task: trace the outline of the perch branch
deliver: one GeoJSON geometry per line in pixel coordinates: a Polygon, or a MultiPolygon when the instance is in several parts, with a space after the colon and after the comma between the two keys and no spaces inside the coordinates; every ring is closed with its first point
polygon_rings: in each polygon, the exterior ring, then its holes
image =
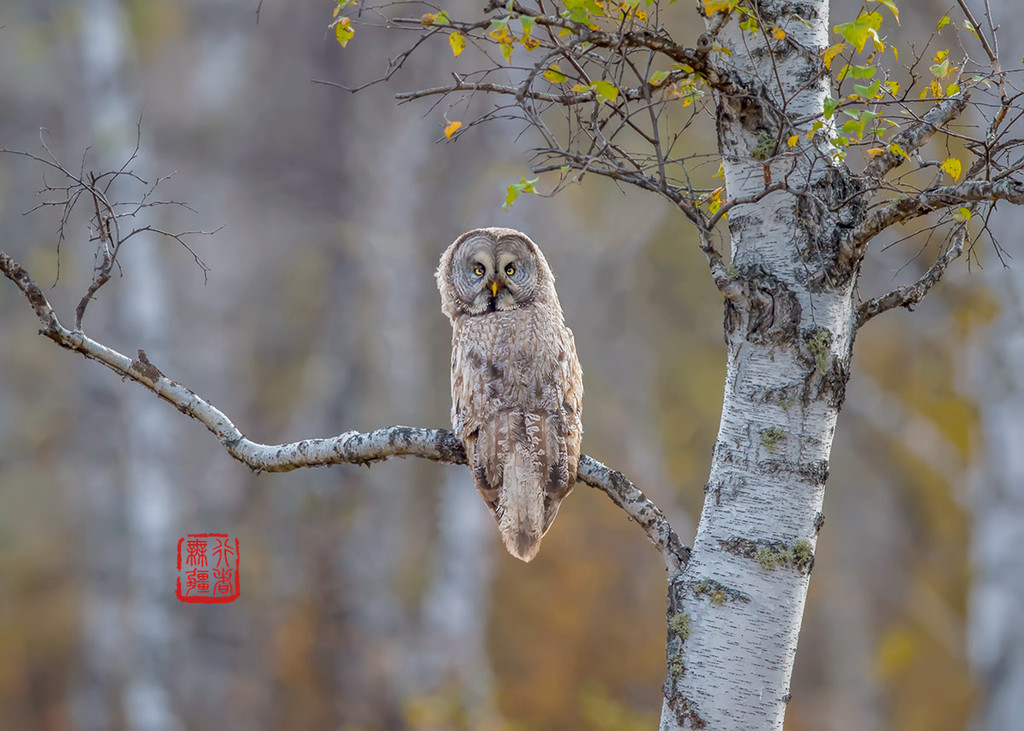
{"type": "MultiPolygon", "coordinates": [[[[462,442],[450,430],[395,426],[364,433],[350,431],[331,438],[308,439],[288,444],[266,445],[247,439],[225,414],[187,387],[168,378],[140,350],[137,358],[131,358],[88,337],[80,330],[70,330],[64,327],[40,289],[25,270],[5,252],[0,251],[0,271],[17,286],[26,297],[42,325],[40,333],[60,346],[104,365],[125,379],[134,381],[206,427],[233,457],[256,471],[285,472],[300,468],[347,463],[367,465],[393,457],[414,456],[454,464],[467,464],[462,442]]],[[[579,461],[578,480],[602,491],[640,525],[661,554],[670,573],[676,574],[688,560],[689,550],[681,542],[663,513],[641,490],[620,473],[583,454],[579,461]]]]}

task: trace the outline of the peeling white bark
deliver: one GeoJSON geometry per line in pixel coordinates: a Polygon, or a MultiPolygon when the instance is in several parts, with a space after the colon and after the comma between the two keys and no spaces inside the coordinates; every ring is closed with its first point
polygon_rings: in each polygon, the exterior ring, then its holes
{"type": "MultiPolygon", "coordinates": [[[[661,729],[781,729],[821,514],[831,446],[848,373],[854,323],[853,276],[838,282],[823,253],[836,226],[835,215],[808,210],[795,194],[781,190],[730,210],[732,265],[745,292],[727,306],[726,331],[728,358],[722,418],[691,562],[672,581],[670,592],[669,668],[661,729]]],[[[800,13],[809,26],[787,17],[793,6],[778,2],[760,3],[761,25],[779,24],[802,53],[777,43],[770,55],[763,35],[741,31],[733,17],[719,37],[736,51],[725,61],[751,82],[752,93],[768,98],[791,119],[820,113],[827,88],[823,79],[809,82],[817,72],[816,50],[827,46],[828,4],[822,0],[801,4],[800,13]]],[[[753,198],[774,182],[786,178],[793,189],[813,189],[820,198],[835,198],[841,175],[811,147],[765,161],[756,148],[797,133],[764,102],[724,97],[718,99],[718,130],[729,199],[753,198]]]]}

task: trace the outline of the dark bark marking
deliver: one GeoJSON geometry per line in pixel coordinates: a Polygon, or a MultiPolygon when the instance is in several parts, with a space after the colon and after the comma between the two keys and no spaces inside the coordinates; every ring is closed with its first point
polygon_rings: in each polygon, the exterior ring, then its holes
{"type": "Polygon", "coordinates": [[[736,302],[727,300],[725,304],[725,329],[727,338],[759,344],[782,344],[795,340],[801,316],[801,307],[794,293],[783,283],[758,267],[754,272],[740,273],[739,279],[745,294],[736,302]]]}

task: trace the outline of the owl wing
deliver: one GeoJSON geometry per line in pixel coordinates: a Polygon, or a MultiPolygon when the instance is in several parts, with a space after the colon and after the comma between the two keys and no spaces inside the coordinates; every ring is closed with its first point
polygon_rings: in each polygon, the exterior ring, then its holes
{"type": "Polygon", "coordinates": [[[540,347],[534,350],[493,349],[491,353],[459,338],[453,344],[452,374],[453,426],[464,444],[478,490],[494,514],[509,552],[528,562],[536,554],[541,539],[552,524],[561,500],[570,492],[575,481],[580,449],[582,378],[571,331],[560,325],[540,347]]]}
{"type": "Polygon", "coordinates": [[[582,434],[581,416],[583,391],[582,372],[578,359],[573,335],[570,329],[563,326],[560,330],[560,348],[555,361],[557,375],[553,382],[546,412],[547,438],[538,453],[549,457],[545,464],[548,477],[545,483],[544,533],[549,529],[557,513],[560,503],[571,491],[576,481],[582,434]],[[557,454],[557,460],[550,459],[557,454]]]}
{"type": "Polygon", "coordinates": [[[504,391],[502,379],[504,370],[503,366],[468,337],[457,336],[453,339],[451,380],[452,398],[452,427],[466,448],[468,464],[473,472],[475,484],[487,505],[496,513],[498,506],[498,495],[502,479],[501,462],[486,455],[499,455],[498,445],[510,440],[509,425],[503,430],[497,422],[504,391]]]}

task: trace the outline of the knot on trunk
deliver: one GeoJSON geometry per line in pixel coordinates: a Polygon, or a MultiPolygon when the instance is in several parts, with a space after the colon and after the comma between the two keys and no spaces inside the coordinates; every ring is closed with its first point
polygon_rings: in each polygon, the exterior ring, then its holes
{"type": "Polygon", "coordinates": [[[735,300],[728,300],[725,304],[725,328],[727,339],[739,339],[758,344],[778,344],[795,341],[801,316],[801,307],[795,295],[786,284],[760,269],[738,278],[743,295],[735,300]]]}

